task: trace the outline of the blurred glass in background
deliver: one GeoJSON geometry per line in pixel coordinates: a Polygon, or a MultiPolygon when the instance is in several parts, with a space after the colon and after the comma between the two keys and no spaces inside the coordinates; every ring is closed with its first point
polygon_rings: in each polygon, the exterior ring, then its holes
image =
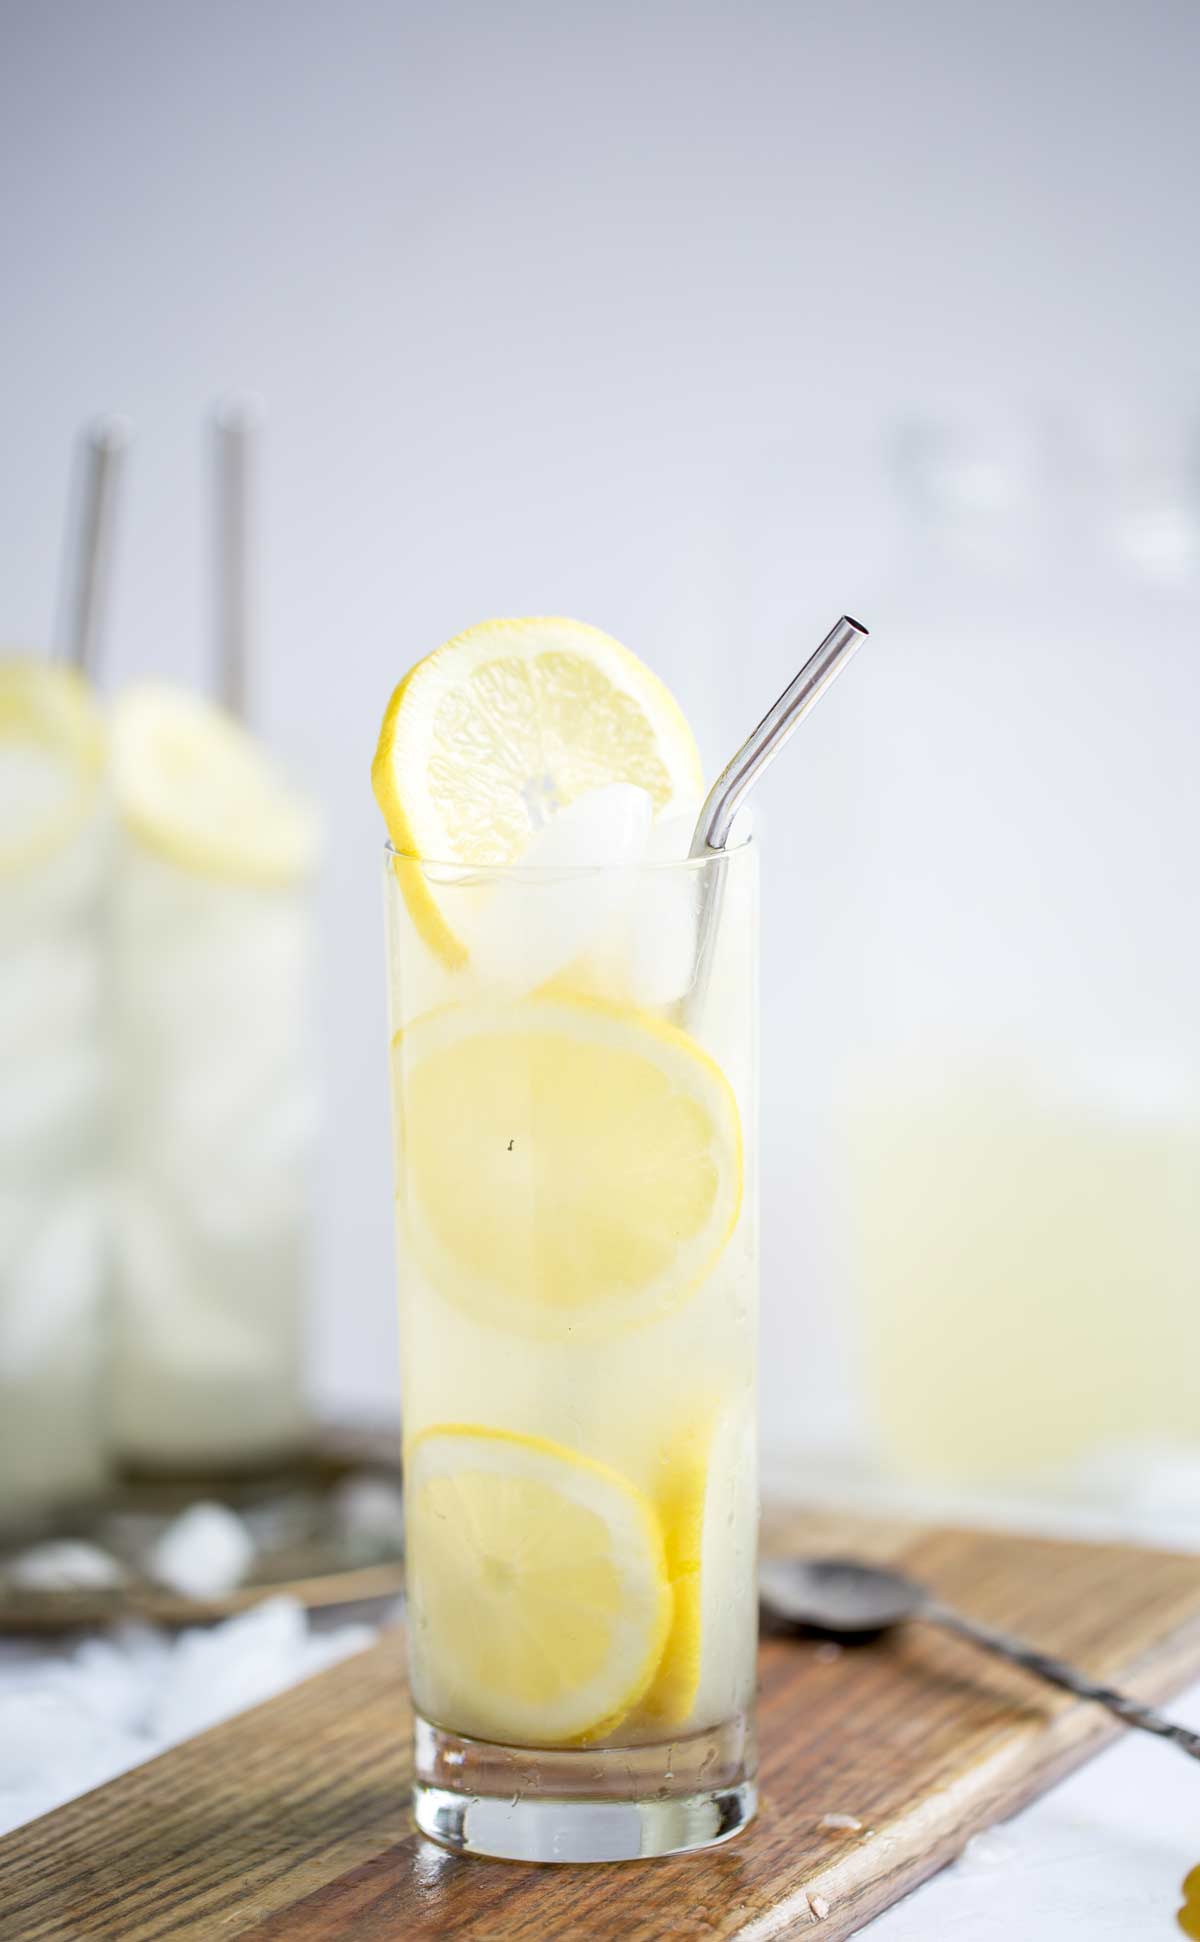
{"type": "Polygon", "coordinates": [[[311,1295],[312,1156],[317,1114],[312,1036],[313,874],[318,840],[315,812],[276,775],[266,752],[225,713],[184,691],[146,683],[117,697],[113,737],[121,831],[110,905],[114,1068],[114,1327],[112,1357],[112,1437],[119,1458],[142,1469],[221,1470],[295,1455],[305,1440],[306,1309],[311,1295]]]}
{"type": "MultiPolygon", "coordinates": [[[[81,1514],[113,1476],[129,1471],[220,1478],[298,1456],[310,1437],[305,1361],[312,1255],[312,1155],[316,1132],[312,908],[321,819],[231,709],[164,682],[129,685],[112,698],[95,693],[118,467],[114,437],[94,432],[84,444],[81,488],[69,545],[61,656],[0,659],[0,1527],[81,1514]]],[[[219,684],[244,696],[246,648],[244,499],[230,513],[218,484],[219,684]]]]}
{"type": "Polygon", "coordinates": [[[61,1502],[86,1498],[101,1489],[108,1462],[103,1383],[108,1346],[106,1310],[106,1200],[109,1034],[103,1008],[105,899],[111,853],[103,722],[83,679],[71,669],[26,657],[0,657],[0,1523],[28,1519],[61,1502]]]}
{"type": "Polygon", "coordinates": [[[1008,1493],[1143,1515],[1168,1474],[1189,1479],[1200,1513],[1200,1425],[1195,1406],[1200,1349],[1200,926],[1194,889],[1200,794],[1194,753],[1200,516],[1200,417],[1183,401],[1166,413],[1039,414],[981,406],[911,420],[889,438],[903,536],[888,596],[886,639],[858,690],[861,776],[872,809],[860,826],[855,894],[862,954],[860,1029],[845,1036],[837,1148],[845,1173],[846,1243],[867,1440],[884,1480],[943,1491],[1008,1493]]]}

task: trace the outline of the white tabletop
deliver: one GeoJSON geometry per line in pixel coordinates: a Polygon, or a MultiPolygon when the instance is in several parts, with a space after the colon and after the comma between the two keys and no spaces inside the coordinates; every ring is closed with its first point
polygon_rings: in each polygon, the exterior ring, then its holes
{"type": "MultiPolygon", "coordinates": [[[[1181,1903],[1180,1881],[1200,1860],[1200,1767],[1177,1749],[1144,1733],[1126,1732],[1116,1743],[1005,1825],[977,1838],[964,1858],[862,1930],[871,1942],[1075,1942],[1179,1942],[1174,1916],[1181,1903]]],[[[1166,1709],[1190,1727],[1200,1728],[1200,1685],[1166,1709]]]]}

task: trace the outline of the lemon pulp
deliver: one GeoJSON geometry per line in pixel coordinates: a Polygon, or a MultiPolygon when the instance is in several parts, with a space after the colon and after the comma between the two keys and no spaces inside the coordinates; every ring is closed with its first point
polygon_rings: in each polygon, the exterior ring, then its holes
{"type": "Polygon", "coordinates": [[[562,617],[489,621],[462,633],[419,662],[396,688],[386,712],[372,769],[372,783],[398,857],[396,867],[416,927],[441,961],[453,967],[466,961],[468,949],[449,924],[418,860],[485,866],[515,862],[533,830],[549,814],[602,783],[627,782],[645,789],[660,813],[703,792],[703,773],[692,732],[669,690],[639,659],[601,630],[562,617]]]}
{"type": "Polygon", "coordinates": [[[181,867],[233,880],[265,884],[291,883],[303,877],[315,864],[319,848],[318,821],[310,803],[289,785],[264,749],[235,719],[202,698],[160,683],[145,682],[126,689],[113,706],[112,725],[114,787],[121,818],[143,843],[181,867]]]}
{"type": "Polygon", "coordinates": [[[742,1191],[741,1135],[736,1100],[720,1069],[687,1034],[650,1015],[589,998],[541,997],[518,1002],[449,1007],[429,1015],[397,1035],[401,1203],[412,1243],[441,1293],[495,1326],[586,1342],[653,1320],[684,1300],[715,1264],[736,1222],[742,1191]]]}
{"type": "Polygon", "coordinates": [[[30,657],[15,657],[0,663],[0,871],[6,875],[36,866],[66,846],[84,823],[96,800],[104,758],[104,734],[100,717],[82,677],[72,669],[30,657]]]}
{"type": "Polygon", "coordinates": [[[573,1744],[609,1730],[642,1697],[659,1662],[672,1610],[660,1527],[651,1505],[618,1473],[546,1439],[470,1425],[438,1425],[415,1437],[406,1454],[414,1654],[420,1659],[426,1707],[460,1732],[512,1744],[573,1744]]]}

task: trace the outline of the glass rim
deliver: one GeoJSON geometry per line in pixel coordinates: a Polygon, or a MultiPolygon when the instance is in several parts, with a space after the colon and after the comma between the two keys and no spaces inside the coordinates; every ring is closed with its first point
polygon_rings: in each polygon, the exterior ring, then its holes
{"type": "Polygon", "coordinates": [[[521,881],[533,883],[602,876],[628,872],[703,872],[718,866],[722,861],[758,849],[757,838],[753,828],[723,848],[698,857],[644,859],[594,863],[566,863],[526,864],[519,860],[509,863],[472,864],[423,856],[397,848],[389,838],[383,846],[385,860],[415,864],[425,870],[446,873],[447,887],[482,881],[521,881]]]}

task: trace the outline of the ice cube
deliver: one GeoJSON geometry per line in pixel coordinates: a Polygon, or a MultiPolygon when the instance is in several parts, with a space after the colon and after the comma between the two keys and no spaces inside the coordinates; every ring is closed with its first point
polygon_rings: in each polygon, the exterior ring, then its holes
{"type": "Polygon", "coordinates": [[[586,790],[535,830],[519,860],[519,868],[588,868],[637,862],[643,857],[653,821],[653,801],[646,791],[633,785],[617,783],[586,790]]]}
{"type": "Polygon", "coordinates": [[[297,1600],[277,1596],[210,1630],[189,1630],[173,1642],[154,1628],[127,1622],[104,1637],[85,1639],[68,1658],[37,1670],[37,1684],[0,1688],[0,1834],[109,1779],[172,1745],[373,1643],[375,1630],[364,1624],[343,1625],[325,1633],[313,1633],[297,1600]]]}
{"type": "Polygon", "coordinates": [[[694,869],[648,869],[638,873],[628,919],[629,988],[635,1001],[647,1007],[663,1007],[677,1002],[687,992],[694,975],[698,921],[705,870],[699,865],[694,869]]]}
{"type": "MultiPolygon", "coordinates": [[[[713,950],[718,960],[728,956],[733,897],[712,866],[697,862],[694,868],[647,870],[639,886],[639,902],[633,916],[631,952],[631,984],[634,997],[647,1006],[666,1006],[678,1003],[691,989],[695,979],[701,916],[713,927],[713,950]]],[[[671,828],[664,827],[659,843],[667,861],[678,861],[688,856],[694,825],[682,818],[671,828]]],[[[733,820],[727,847],[733,850],[749,839],[752,828],[752,811],[744,804],[733,820]]],[[[710,982],[715,971],[710,958],[710,982]]]]}
{"type": "Polygon", "coordinates": [[[613,784],[585,792],[534,832],[515,869],[529,873],[523,884],[508,879],[481,898],[466,940],[473,968],[482,981],[516,996],[535,989],[586,952],[616,926],[633,892],[633,873],[627,866],[641,862],[654,809],[648,793],[632,785],[613,784]]]}
{"type": "Polygon", "coordinates": [[[319,1497],[302,1489],[288,1491],[246,1507],[241,1514],[259,1550],[281,1549],[311,1542],[320,1535],[325,1525],[324,1505],[319,1497]]]}
{"type": "Polygon", "coordinates": [[[256,1553],[252,1536],[243,1521],[223,1504],[204,1501],[191,1505],[168,1525],[151,1549],[147,1564],[151,1576],[159,1583],[193,1598],[213,1598],[230,1590],[242,1581],[256,1553]]]}
{"type": "Polygon", "coordinates": [[[989,1829],[974,1835],[966,1842],[956,1865],[956,1873],[969,1876],[988,1875],[1007,1869],[1014,1869],[1023,1857],[1018,1841],[1005,1834],[989,1829]]]}
{"type": "Polygon", "coordinates": [[[294,1597],[279,1594],[208,1630],[189,1630],[180,1636],[166,1665],[149,1709],[148,1729],[159,1742],[174,1743],[262,1701],[374,1642],[375,1630],[364,1624],[345,1625],[323,1635],[311,1631],[303,1608],[294,1597]]]}
{"type": "Polygon", "coordinates": [[[127,1731],[146,1733],[151,1704],[173,1649],[165,1635],[149,1626],[129,1620],[105,1636],[86,1638],[75,1648],[68,1665],[59,1671],[58,1687],[70,1694],[96,1718],[127,1731]]]}
{"type": "Polygon", "coordinates": [[[347,1623],[327,1633],[308,1632],[296,1679],[306,1678],[374,1644],[377,1635],[373,1627],[365,1623],[347,1623]]]}
{"type": "Polygon", "coordinates": [[[365,1560],[398,1556],[403,1552],[404,1527],[402,1494],[398,1486],[375,1476],[349,1477],[336,1491],[334,1501],[336,1518],[354,1556],[365,1560]]]}
{"type": "Polygon", "coordinates": [[[146,1757],[147,1749],[139,1738],[93,1716],[70,1694],[48,1683],[0,1693],[0,1834],[125,1771],[146,1757]]]}
{"type": "Polygon", "coordinates": [[[295,1598],[278,1595],[207,1631],[190,1629],[179,1638],[151,1707],[148,1726],[156,1737],[173,1744],[279,1692],[303,1676],[307,1635],[304,1610],[295,1598]]]}
{"type": "Polygon", "coordinates": [[[699,797],[675,799],[666,814],[653,821],[644,848],[645,867],[634,881],[628,914],[627,933],[621,947],[626,961],[627,988],[634,1001],[651,1009],[676,1005],[690,988],[694,972],[699,910],[705,875],[703,869],[666,869],[657,866],[686,863],[701,805],[699,797]]]}
{"type": "Polygon", "coordinates": [[[123,1583],[127,1575],[122,1565],[109,1553],[90,1543],[73,1540],[57,1540],[37,1545],[15,1557],[8,1566],[5,1574],[12,1585],[28,1590],[53,1591],[113,1588],[123,1583]]]}
{"type": "Polygon", "coordinates": [[[684,800],[681,805],[673,805],[668,812],[655,820],[650,830],[645,848],[645,860],[649,863],[665,863],[681,861],[688,857],[701,804],[699,798],[684,800]]]}

